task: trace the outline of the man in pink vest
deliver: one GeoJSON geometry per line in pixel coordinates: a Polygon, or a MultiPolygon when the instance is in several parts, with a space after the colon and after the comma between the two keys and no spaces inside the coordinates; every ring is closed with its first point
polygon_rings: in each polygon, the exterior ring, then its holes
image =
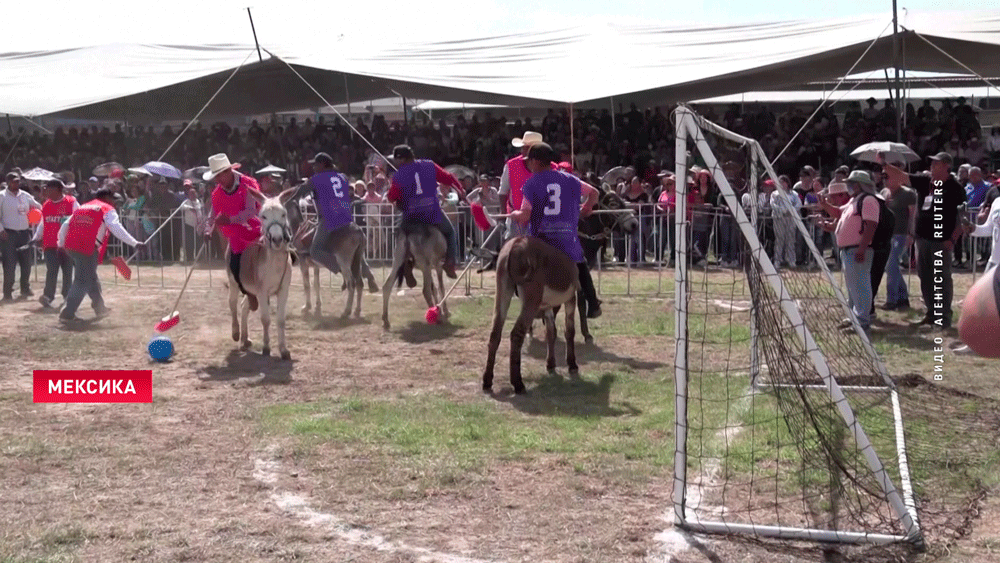
{"type": "Polygon", "coordinates": [[[258,301],[256,296],[247,292],[239,279],[241,255],[248,246],[256,242],[261,236],[261,224],[258,216],[261,204],[252,194],[253,191],[260,192],[260,186],[254,178],[235,172],[240,165],[231,163],[226,155],[222,153],[209,157],[209,171],[202,176],[207,183],[215,180],[216,185],[211,197],[212,216],[208,218],[205,234],[209,238],[217,225],[221,234],[229,240],[230,254],[229,267],[241,292],[248,297],[248,301],[251,311],[257,311],[258,301]]]}
{"type": "MultiPolygon", "coordinates": [[[[520,138],[514,138],[510,144],[521,149],[521,154],[510,159],[505,164],[501,177],[501,183],[499,191],[501,206],[508,214],[521,208],[522,200],[522,188],[526,180],[532,175],[527,166],[526,158],[530,147],[543,142],[543,138],[540,133],[528,131],[520,138]]],[[[508,219],[506,238],[527,235],[527,227],[515,221],[508,219]]]]}
{"type": "Polygon", "coordinates": [[[98,320],[105,317],[112,311],[104,303],[97,271],[97,266],[101,260],[110,232],[128,245],[138,248],[144,247],[145,243],[136,241],[121,224],[117,213],[112,204],[115,195],[111,188],[102,188],[95,193],[93,199],[75,210],[67,221],[63,223],[58,233],[58,247],[66,249],[74,263],[74,274],[73,281],[63,308],[59,315],[60,321],[70,322],[79,320],[75,315],[85,295],[89,295],[98,320]]]}

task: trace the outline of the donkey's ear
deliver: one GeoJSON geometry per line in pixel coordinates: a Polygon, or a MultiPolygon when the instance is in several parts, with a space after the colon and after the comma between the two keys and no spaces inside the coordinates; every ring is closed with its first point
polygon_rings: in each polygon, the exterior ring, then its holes
{"type": "Polygon", "coordinates": [[[292,187],[280,193],[278,197],[281,204],[283,205],[298,191],[298,187],[292,187]]]}
{"type": "Polygon", "coordinates": [[[262,204],[266,200],[266,196],[259,191],[253,188],[248,188],[248,193],[255,199],[262,204]]]}

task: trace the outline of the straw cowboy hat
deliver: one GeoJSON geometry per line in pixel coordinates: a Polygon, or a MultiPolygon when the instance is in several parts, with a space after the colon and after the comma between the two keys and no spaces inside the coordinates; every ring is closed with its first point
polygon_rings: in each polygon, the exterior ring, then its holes
{"type": "Polygon", "coordinates": [[[542,134],[530,131],[526,131],[522,137],[512,139],[511,144],[515,147],[531,146],[543,142],[542,134]]]}
{"type": "Polygon", "coordinates": [[[827,189],[828,195],[841,194],[847,194],[848,192],[846,183],[835,182],[830,184],[827,189]]]}
{"type": "Polygon", "coordinates": [[[219,174],[227,170],[240,168],[240,163],[231,164],[227,155],[223,153],[215,154],[208,158],[209,170],[203,174],[203,181],[211,181],[219,174]]]}

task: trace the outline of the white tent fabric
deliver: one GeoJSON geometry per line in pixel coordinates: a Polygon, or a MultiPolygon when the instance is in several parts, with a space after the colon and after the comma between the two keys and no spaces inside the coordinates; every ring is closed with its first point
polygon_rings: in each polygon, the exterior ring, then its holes
{"type": "MultiPolygon", "coordinates": [[[[177,46],[121,44],[48,52],[0,54],[0,111],[18,115],[56,115],[70,118],[191,119],[242,61],[248,61],[209,107],[205,117],[285,111],[325,105],[288,69],[287,61],[333,104],[401,95],[415,99],[536,107],[574,103],[580,107],[607,107],[608,101],[651,104],[696,100],[753,91],[780,90],[813,81],[834,79],[848,73],[876,37],[882,37],[853,70],[853,74],[892,66],[891,27],[888,17],[861,16],[848,19],[759,23],[740,25],[595,24],[493,37],[418,42],[410,41],[333,42],[323,33],[305,35],[281,44],[262,44],[266,58],[260,63],[251,44],[177,46]]],[[[1000,75],[1000,9],[975,14],[949,12],[908,14],[904,27],[923,35],[982,75],[1000,75]]],[[[911,32],[902,35],[905,66],[918,71],[969,73],[911,32]]]]}

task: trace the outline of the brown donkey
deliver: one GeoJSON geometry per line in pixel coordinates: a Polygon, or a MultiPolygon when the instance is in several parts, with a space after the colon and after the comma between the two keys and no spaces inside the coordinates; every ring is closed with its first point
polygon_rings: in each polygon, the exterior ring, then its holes
{"type": "Polygon", "coordinates": [[[577,292],[580,288],[577,266],[565,254],[540,239],[529,237],[515,237],[505,244],[498,257],[496,273],[497,277],[494,313],[489,343],[487,363],[483,375],[483,391],[492,392],[495,360],[508,310],[516,290],[522,304],[521,311],[511,332],[510,367],[510,380],[516,394],[522,394],[526,391],[521,374],[521,352],[527,331],[534,317],[545,318],[547,349],[547,368],[550,373],[555,372],[555,340],[556,336],[555,315],[561,305],[565,318],[566,360],[570,375],[578,375],[575,353],[575,320],[577,292]]]}

